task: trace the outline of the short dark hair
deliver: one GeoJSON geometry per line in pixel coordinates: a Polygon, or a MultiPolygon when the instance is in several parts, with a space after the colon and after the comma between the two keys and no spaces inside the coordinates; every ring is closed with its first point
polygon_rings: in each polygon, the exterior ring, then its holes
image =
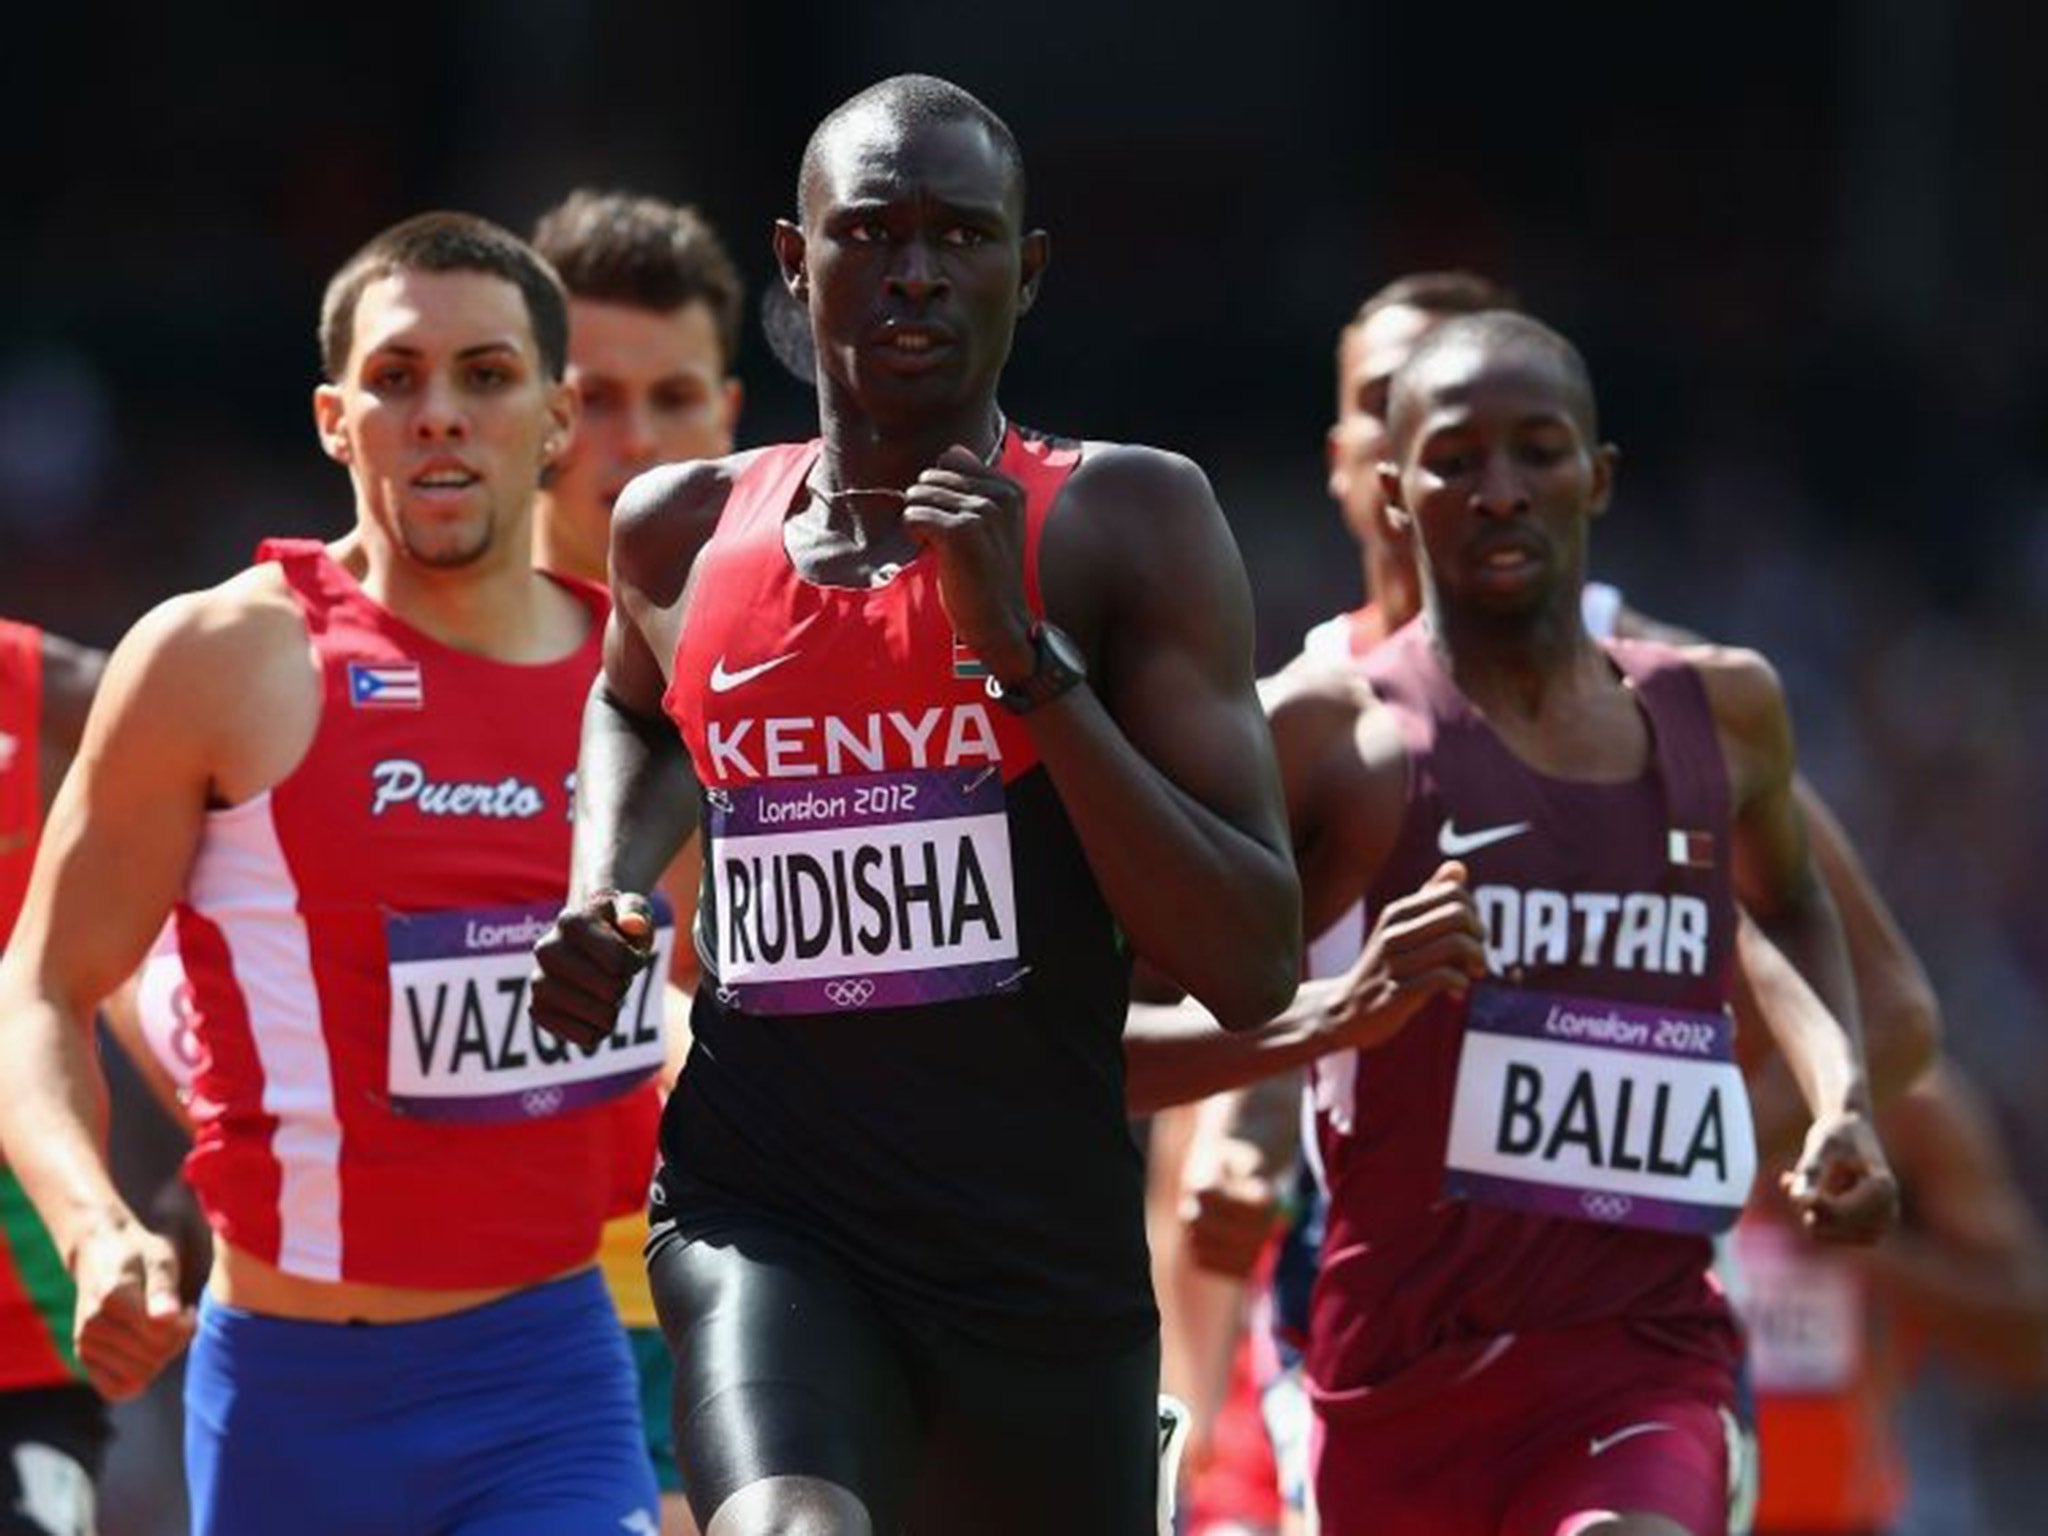
{"type": "Polygon", "coordinates": [[[1394,377],[1388,416],[1389,428],[1397,440],[1403,435],[1398,424],[1414,379],[1438,354],[1464,346],[1522,347],[1545,353],[1555,360],[1571,398],[1569,404],[1590,443],[1598,438],[1598,412],[1590,371],[1577,347],[1559,331],[1520,311],[1494,309],[1449,318],[1422,337],[1394,377]]]}
{"type": "Polygon", "coordinates": [[[641,195],[579,187],[541,217],[534,228],[533,245],[555,268],[572,297],[615,303],[664,314],[695,301],[704,302],[715,320],[727,370],[734,365],[739,347],[745,291],[737,269],[712,226],[692,207],[641,195]]]}
{"type": "Polygon", "coordinates": [[[811,135],[803,153],[798,184],[797,211],[801,222],[807,196],[821,171],[824,148],[837,126],[854,117],[874,111],[906,126],[925,126],[961,121],[973,122],[985,131],[1002,160],[1020,213],[1024,206],[1026,186],[1022,151],[1007,123],[977,98],[953,82],[925,74],[903,74],[884,79],[856,94],[828,113],[811,135]]]}
{"type": "Polygon", "coordinates": [[[352,344],[354,315],[363,290],[373,282],[399,272],[478,272],[502,278],[516,286],[524,298],[541,362],[550,377],[559,381],[566,369],[568,325],[566,298],[560,279],[546,261],[515,234],[485,219],[464,212],[432,211],[406,219],[376,235],[341,266],[326,287],[321,309],[319,337],[323,369],[330,382],[343,375],[352,344]]]}
{"type": "Polygon", "coordinates": [[[1393,280],[1364,300],[1343,329],[1347,331],[1362,326],[1383,309],[1402,307],[1443,315],[1466,315],[1492,310],[1520,310],[1518,297],[1506,287],[1482,275],[1462,269],[1409,273],[1393,280]]]}

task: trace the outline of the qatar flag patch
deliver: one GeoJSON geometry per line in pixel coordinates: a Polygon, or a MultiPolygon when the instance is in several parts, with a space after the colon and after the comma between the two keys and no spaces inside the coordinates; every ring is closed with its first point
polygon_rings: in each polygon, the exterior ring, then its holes
{"type": "Polygon", "coordinates": [[[1667,832],[1669,861],[1673,866],[1694,869],[1709,869],[1714,867],[1715,860],[1713,835],[1708,832],[1671,829],[1667,832]]]}
{"type": "Polygon", "coordinates": [[[352,662],[348,664],[349,694],[351,705],[358,709],[402,708],[419,710],[424,705],[421,667],[416,661],[400,660],[380,663],[352,662]]]}

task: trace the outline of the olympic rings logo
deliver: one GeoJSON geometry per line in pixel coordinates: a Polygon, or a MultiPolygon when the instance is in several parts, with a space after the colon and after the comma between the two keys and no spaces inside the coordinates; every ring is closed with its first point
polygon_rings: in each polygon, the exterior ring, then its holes
{"type": "Polygon", "coordinates": [[[1596,1220],[1612,1223],[1624,1220],[1632,1210],[1633,1200],[1625,1195],[1590,1191],[1582,1194],[1580,1198],[1581,1207],[1588,1216],[1596,1220]]]}
{"type": "Polygon", "coordinates": [[[827,999],[839,1008],[857,1008],[866,1004],[876,993],[875,982],[866,978],[853,978],[832,981],[825,984],[823,989],[827,999]]]}
{"type": "Polygon", "coordinates": [[[556,1087],[546,1087],[528,1090],[521,1096],[521,1106],[528,1117],[538,1118],[553,1114],[561,1108],[564,1097],[562,1090],[556,1087]]]}

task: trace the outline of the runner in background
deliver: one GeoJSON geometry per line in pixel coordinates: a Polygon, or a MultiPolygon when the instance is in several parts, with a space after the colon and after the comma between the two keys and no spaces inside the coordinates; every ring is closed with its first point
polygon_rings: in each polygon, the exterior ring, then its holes
{"type": "MultiPolygon", "coordinates": [[[[101,1468],[109,1430],[104,1404],[80,1365],[72,1333],[75,1290],[49,1234],[11,1171],[0,1161],[0,1536],[87,1536],[94,1528],[94,1485],[101,1468]]],[[[79,745],[90,703],[105,663],[105,655],[23,623],[0,618],[0,953],[4,950],[27,889],[45,812],[79,745]]]]}

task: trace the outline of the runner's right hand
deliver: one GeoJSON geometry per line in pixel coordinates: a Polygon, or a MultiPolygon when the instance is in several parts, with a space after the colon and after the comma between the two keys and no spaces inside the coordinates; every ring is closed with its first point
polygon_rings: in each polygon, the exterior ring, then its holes
{"type": "Polygon", "coordinates": [[[634,979],[653,958],[654,916],[647,897],[604,891],[563,912],[535,948],[536,968],[529,981],[529,1010],[536,1025],[576,1045],[591,1048],[615,1027],[619,1008],[634,979]]]}
{"type": "Polygon", "coordinates": [[[1371,1050],[1392,1038],[1433,998],[1447,994],[1462,996],[1472,981],[1486,975],[1485,936],[1464,863],[1454,860],[1443,863],[1419,889],[1386,905],[1378,915],[1359,958],[1342,979],[1335,1014],[1334,1045],[1371,1050]]]}
{"type": "Polygon", "coordinates": [[[77,1295],[74,1328],[76,1354],[93,1388],[110,1401],[137,1396],[190,1339],[194,1324],[192,1311],[181,1303],[178,1292],[178,1261],[172,1245],[125,1213],[92,1227],[73,1254],[71,1264],[77,1295]]]}

